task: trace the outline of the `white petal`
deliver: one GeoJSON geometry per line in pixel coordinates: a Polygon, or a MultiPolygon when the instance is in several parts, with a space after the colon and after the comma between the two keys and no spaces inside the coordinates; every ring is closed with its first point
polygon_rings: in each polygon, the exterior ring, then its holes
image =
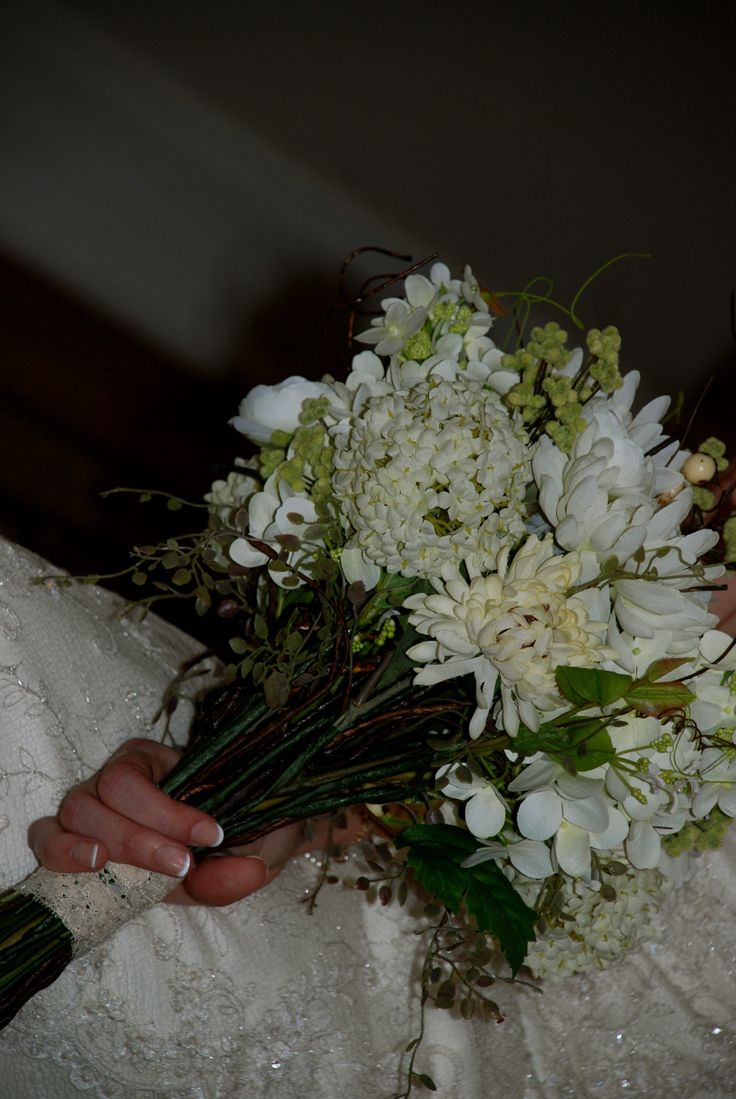
{"type": "Polygon", "coordinates": [[[561,799],[551,790],[541,790],[533,793],[524,799],[518,810],[517,819],[517,826],[522,835],[533,840],[544,840],[553,836],[560,826],[562,821],[562,808],[561,799]]]}
{"type": "Polygon", "coordinates": [[[504,825],[506,817],[506,805],[494,787],[490,785],[470,798],[466,806],[465,819],[468,829],[479,838],[484,839],[499,833],[504,825]]]}
{"type": "Polygon", "coordinates": [[[590,836],[586,830],[563,822],[556,836],[554,848],[558,863],[562,870],[573,877],[587,877],[590,873],[590,836]]]}
{"type": "Polygon", "coordinates": [[[609,821],[608,814],[608,808],[600,797],[571,800],[564,800],[562,808],[565,820],[590,832],[603,832],[608,826],[609,821]]]}
{"type": "Polygon", "coordinates": [[[561,765],[546,757],[540,757],[532,762],[515,778],[509,783],[508,788],[511,792],[522,792],[535,789],[549,785],[560,777],[562,770],[561,765]]]}
{"type": "Polygon", "coordinates": [[[243,538],[237,538],[231,545],[229,551],[229,555],[234,562],[246,568],[254,568],[264,564],[269,560],[268,556],[260,551],[251,546],[247,540],[243,538]]]}
{"type": "Polygon", "coordinates": [[[367,559],[357,546],[343,549],[340,559],[340,564],[345,577],[349,583],[361,581],[368,592],[378,585],[381,573],[380,567],[367,559]]]}
{"type": "Polygon", "coordinates": [[[531,840],[525,839],[509,845],[508,856],[515,869],[529,878],[543,879],[551,876],[554,871],[552,863],[550,850],[545,844],[531,840]]]}
{"type": "Polygon", "coordinates": [[[658,863],[660,852],[660,838],[653,826],[646,821],[634,821],[631,825],[628,838],[625,844],[626,853],[632,865],[639,869],[655,869],[658,863]]]}
{"type": "Polygon", "coordinates": [[[629,829],[629,823],[621,812],[614,807],[609,807],[609,826],[602,832],[591,834],[591,846],[597,849],[608,850],[615,848],[624,842],[629,829]]]}

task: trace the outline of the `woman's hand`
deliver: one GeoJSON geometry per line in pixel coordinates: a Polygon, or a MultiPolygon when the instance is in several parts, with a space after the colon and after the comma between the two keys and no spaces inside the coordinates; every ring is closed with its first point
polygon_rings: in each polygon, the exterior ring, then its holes
{"type": "Polygon", "coordinates": [[[126,742],[92,778],[74,788],[64,799],[57,817],[46,817],[32,824],[28,839],[40,863],[52,871],[76,873],[101,869],[109,859],[182,878],[182,883],[165,899],[169,903],[227,905],[243,898],[273,879],[294,854],[323,847],[329,842],[347,843],[358,830],[358,814],[348,819],[348,827],[330,833],[329,824],[320,821],[307,841],[301,825],[291,825],[268,835],[233,854],[216,855],[195,865],[188,847],[217,847],[222,841],[222,830],[213,817],[164,795],[157,785],[179,760],[179,751],[151,740],[136,739],[126,742]]]}

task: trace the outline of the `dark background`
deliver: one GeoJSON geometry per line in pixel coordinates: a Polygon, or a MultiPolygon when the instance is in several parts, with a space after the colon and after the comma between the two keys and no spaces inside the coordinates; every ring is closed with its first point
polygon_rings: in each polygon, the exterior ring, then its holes
{"type": "Polygon", "coordinates": [[[702,404],[690,442],[713,430],[733,439],[734,144],[733,5],[706,3],[676,13],[670,4],[451,5],[426,3],[207,3],[188,0],[7,0],[0,8],[0,65],[4,74],[0,123],[0,530],[74,571],[102,571],[119,566],[130,543],[153,540],[172,517],[119,498],[101,502],[99,491],[119,484],[166,488],[197,497],[237,450],[238,438],[226,422],[254,382],[336,369],[340,353],[336,276],[344,253],[361,244],[378,244],[420,257],[437,250],[451,266],[470,262],[483,283],[497,290],[517,289],[536,273],[552,275],[562,302],[601,264],[622,251],[651,253],[605,272],[579,303],[586,325],[618,323],[624,338],[624,367],[645,372],[645,395],[683,388],[692,404],[712,373],[717,380],[702,404]]]}

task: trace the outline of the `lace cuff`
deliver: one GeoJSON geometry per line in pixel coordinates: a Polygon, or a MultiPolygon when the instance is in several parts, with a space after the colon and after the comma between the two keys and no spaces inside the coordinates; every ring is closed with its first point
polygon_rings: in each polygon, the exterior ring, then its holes
{"type": "Polygon", "coordinates": [[[33,872],[26,880],[16,887],[17,891],[35,897],[58,916],[74,937],[74,956],[80,956],[103,942],[128,921],[161,901],[180,883],[179,879],[127,865],[109,862],[98,873],[61,874],[50,871],[42,867],[33,872]]]}

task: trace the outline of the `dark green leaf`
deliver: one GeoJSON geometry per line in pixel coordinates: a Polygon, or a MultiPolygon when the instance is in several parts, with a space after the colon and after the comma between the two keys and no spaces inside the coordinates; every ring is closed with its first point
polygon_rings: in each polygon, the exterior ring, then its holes
{"type": "Polygon", "coordinates": [[[147,577],[145,573],[140,571],[135,571],[132,576],[132,582],[137,586],[142,586],[146,583],[147,577]]]}
{"type": "Polygon", "coordinates": [[[683,708],[695,699],[695,695],[680,681],[661,683],[641,683],[627,692],[624,697],[627,703],[639,709],[643,709],[649,712],[683,708]]]}
{"type": "Polygon", "coordinates": [[[173,584],[180,587],[189,583],[191,579],[192,575],[190,570],[185,568],[179,568],[174,573],[171,579],[173,584]]]}
{"type": "Polygon", "coordinates": [[[576,773],[591,770],[613,760],[616,754],[606,727],[602,722],[595,720],[574,726],[568,732],[563,748],[551,753],[555,758],[566,758],[572,761],[576,773]]]}
{"type": "Polygon", "coordinates": [[[463,903],[468,914],[474,917],[480,930],[494,934],[513,972],[517,972],[527,953],[528,944],[535,939],[536,914],[521,898],[495,862],[488,861],[466,869],[461,865],[477,848],[477,840],[463,829],[443,824],[411,826],[400,835],[399,844],[409,848],[408,861],[421,884],[450,910],[458,914],[463,903]]]}
{"type": "Polygon", "coordinates": [[[256,614],[253,621],[253,626],[256,636],[261,640],[267,640],[269,635],[268,625],[262,615],[256,614]]]}
{"type": "Polygon", "coordinates": [[[413,1082],[431,1091],[437,1091],[436,1085],[432,1079],[428,1074],[412,1072],[411,1074],[411,1078],[413,1082]]]}
{"type": "Polygon", "coordinates": [[[279,671],[272,671],[264,680],[264,692],[267,704],[272,709],[278,709],[285,705],[288,700],[290,692],[290,684],[288,678],[279,671]]]}
{"type": "Polygon", "coordinates": [[[607,706],[623,697],[632,684],[631,677],[618,673],[594,669],[559,666],[555,670],[555,676],[558,687],[563,696],[576,706],[583,706],[587,704],[594,704],[598,706],[607,706]]]}

